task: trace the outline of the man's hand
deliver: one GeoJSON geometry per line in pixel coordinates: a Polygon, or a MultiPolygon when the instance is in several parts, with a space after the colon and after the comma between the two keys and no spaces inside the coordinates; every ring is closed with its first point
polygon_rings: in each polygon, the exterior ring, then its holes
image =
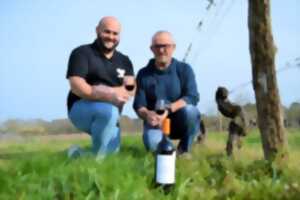
{"type": "Polygon", "coordinates": [[[161,115],[157,114],[155,111],[149,110],[145,107],[141,107],[137,112],[139,116],[140,117],[147,122],[150,126],[157,127],[161,127],[164,119],[168,116],[168,112],[167,110],[161,115]]]}
{"type": "Polygon", "coordinates": [[[167,105],[167,107],[170,112],[169,114],[176,112],[182,108],[184,108],[187,104],[184,99],[180,99],[176,101],[167,105]]]}
{"type": "Polygon", "coordinates": [[[113,93],[111,101],[112,103],[119,107],[124,105],[129,99],[130,95],[126,89],[122,86],[118,86],[120,87],[113,87],[112,89],[113,93]]]}
{"type": "Polygon", "coordinates": [[[155,126],[162,127],[163,121],[167,118],[168,114],[168,112],[166,109],[165,112],[161,115],[160,115],[153,111],[149,111],[147,114],[147,120],[148,124],[152,125],[150,126],[155,126]]]}
{"type": "Polygon", "coordinates": [[[146,120],[149,125],[154,126],[159,126],[159,124],[158,115],[153,111],[151,111],[149,110],[146,115],[146,120]]]}
{"type": "Polygon", "coordinates": [[[163,121],[167,118],[169,113],[168,112],[166,109],[162,115],[158,115],[157,113],[157,118],[159,127],[162,127],[163,121]]]}

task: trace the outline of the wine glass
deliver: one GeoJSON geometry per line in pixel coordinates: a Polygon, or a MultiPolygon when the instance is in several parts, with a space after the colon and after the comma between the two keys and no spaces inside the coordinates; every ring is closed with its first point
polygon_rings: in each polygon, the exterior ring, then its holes
{"type": "Polygon", "coordinates": [[[135,88],[135,80],[133,76],[124,76],[123,80],[123,84],[126,90],[130,92],[134,90],[135,88]]]}
{"type": "Polygon", "coordinates": [[[164,99],[160,99],[158,100],[157,101],[155,107],[155,112],[160,115],[163,115],[166,109],[166,101],[164,99]]]}

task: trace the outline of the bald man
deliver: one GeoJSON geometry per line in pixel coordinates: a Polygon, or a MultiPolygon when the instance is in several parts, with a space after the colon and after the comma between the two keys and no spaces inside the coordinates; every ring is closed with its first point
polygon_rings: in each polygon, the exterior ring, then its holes
{"type": "Polygon", "coordinates": [[[179,61],[172,57],[176,47],[174,40],[171,33],[167,31],[158,31],[152,38],[151,44],[150,48],[154,56],[145,67],[138,72],[137,81],[137,89],[133,107],[139,117],[143,119],[144,123],[143,138],[144,144],[147,150],[152,151],[156,151],[158,143],[162,140],[162,133],[160,127],[164,118],[168,116],[171,120],[171,139],[179,139],[180,141],[176,151],[180,154],[190,151],[194,138],[199,132],[199,128],[200,114],[196,106],[199,100],[199,96],[194,73],[190,65],[179,61]],[[157,114],[155,111],[156,103],[160,100],[167,102],[169,108],[162,114],[157,114]]]}
{"type": "MultiPolygon", "coordinates": [[[[69,81],[70,86],[70,90],[67,101],[68,113],[69,118],[74,125],[79,129],[89,134],[92,140],[92,152],[100,156],[104,156],[108,153],[112,153],[119,150],[120,142],[120,129],[118,123],[119,117],[123,106],[128,100],[132,93],[126,90],[123,84],[124,77],[134,77],[134,73],[132,63],[129,58],[116,50],[120,40],[121,23],[114,17],[108,16],[101,19],[96,29],[97,38],[93,43],[77,47],[72,52],[69,59],[67,74],[66,76],[69,81]]],[[[80,155],[83,151],[77,146],[70,147],[69,156],[80,155]]]]}

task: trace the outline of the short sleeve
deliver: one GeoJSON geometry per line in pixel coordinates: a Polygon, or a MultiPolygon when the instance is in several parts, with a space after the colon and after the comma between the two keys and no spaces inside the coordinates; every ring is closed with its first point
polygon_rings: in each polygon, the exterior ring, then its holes
{"type": "Polygon", "coordinates": [[[128,56],[125,57],[125,61],[126,65],[125,63],[127,70],[126,68],[126,72],[125,75],[132,76],[134,76],[134,72],[133,65],[131,61],[128,56]]]}
{"type": "Polygon", "coordinates": [[[77,48],[78,49],[73,50],[70,56],[68,64],[68,68],[66,76],[66,78],[68,78],[72,76],[79,76],[85,79],[88,73],[88,58],[84,53],[82,50],[77,48]]]}

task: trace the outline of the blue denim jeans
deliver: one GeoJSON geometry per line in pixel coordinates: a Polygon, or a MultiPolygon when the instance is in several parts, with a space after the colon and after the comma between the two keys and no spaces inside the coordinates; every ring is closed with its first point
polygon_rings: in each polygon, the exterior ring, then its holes
{"type": "MultiPolygon", "coordinates": [[[[191,105],[187,105],[187,106],[170,115],[169,117],[171,121],[171,130],[170,139],[179,139],[180,141],[177,148],[179,152],[190,152],[195,136],[199,135],[200,114],[199,110],[195,106],[191,105]]],[[[147,150],[154,152],[157,148],[158,143],[162,140],[162,132],[160,128],[151,126],[146,122],[144,122],[143,139],[144,144],[147,150]]]]}
{"type": "Polygon", "coordinates": [[[69,118],[74,125],[78,129],[87,133],[91,136],[92,142],[92,152],[98,155],[104,155],[108,153],[112,153],[118,151],[120,147],[120,129],[118,125],[118,121],[120,116],[118,108],[110,103],[94,101],[84,100],[80,100],[74,103],[69,113],[69,118]]]}

